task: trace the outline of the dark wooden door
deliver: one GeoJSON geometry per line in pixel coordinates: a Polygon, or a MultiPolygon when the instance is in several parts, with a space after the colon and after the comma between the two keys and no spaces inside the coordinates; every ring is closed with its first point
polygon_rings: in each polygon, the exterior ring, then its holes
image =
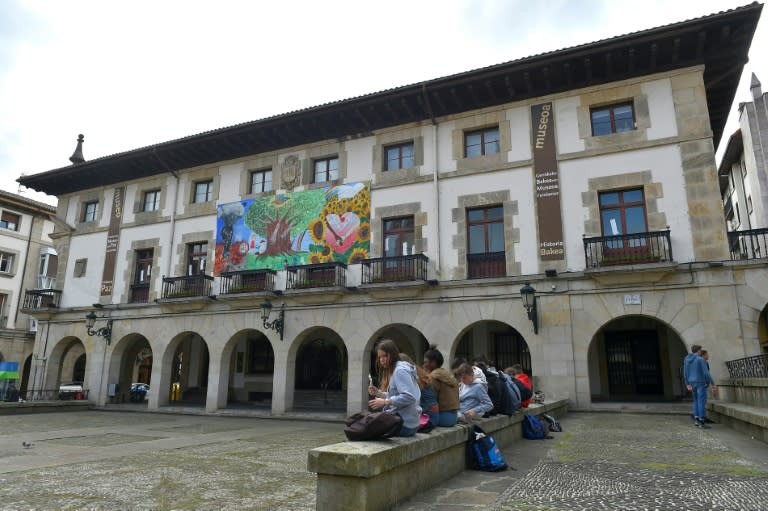
{"type": "Polygon", "coordinates": [[[611,396],[622,395],[663,395],[663,381],[660,362],[658,336],[656,331],[623,331],[605,333],[606,355],[608,368],[609,388],[611,396]]]}

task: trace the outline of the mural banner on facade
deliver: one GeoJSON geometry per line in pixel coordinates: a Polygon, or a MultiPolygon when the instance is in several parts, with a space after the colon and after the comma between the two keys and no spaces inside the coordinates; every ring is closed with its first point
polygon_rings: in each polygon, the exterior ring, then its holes
{"type": "Polygon", "coordinates": [[[354,263],[369,257],[370,233],[370,182],[357,182],[324,188],[274,195],[252,200],[245,200],[217,206],[217,217],[214,276],[225,272],[267,268],[277,270],[289,266],[330,262],[354,263]]]}
{"type": "Polygon", "coordinates": [[[113,283],[117,256],[120,233],[120,225],[122,216],[125,187],[116,187],[114,192],[109,227],[108,226],[107,241],[105,251],[105,260],[104,264],[100,296],[111,296],[113,291],[113,283]]]}
{"type": "Polygon", "coordinates": [[[554,260],[563,260],[565,256],[561,211],[559,172],[557,163],[554,133],[554,118],[551,102],[531,106],[533,159],[539,235],[539,256],[541,261],[554,260]]]}

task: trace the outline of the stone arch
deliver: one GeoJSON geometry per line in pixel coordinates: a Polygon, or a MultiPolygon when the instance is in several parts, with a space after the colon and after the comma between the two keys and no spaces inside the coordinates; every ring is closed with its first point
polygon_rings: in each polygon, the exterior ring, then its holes
{"type": "Polygon", "coordinates": [[[186,406],[205,406],[208,385],[210,358],[208,344],[200,334],[190,331],[184,331],[174,336],[163,351],[160,366],[153,368],[152,381],[158,380],[157,390],[158,394],[158,405],[179,404],[186,406]]]}
{"type": "Polygon", "coordinates": [[[291,407],[295,409],[309,409],[318,408],[330,411],[346,411],[347,400],[349,361],[348,349],[340,335],[332,329],[325,327],[313,327],[306,330],[296,337],[288,352],[286,382],[286,397],[292,394],[291,407]]]}
{"type": "Polygon", "coordinates": [[[150,392],[152,392],[151,377],[154,351],[150,342],[143,334],[134,332],[126,335],[116,342],[109,357],[108,383],[117,383],[117,393],[111,400],[118,402],[126,402],[131,401],[131,387],[133,383],[144,383],[150,385],[150,392]]]}
{"type": "Polygon", "coordinates": [[[31,369],[33,355],[31,354],[26,357],[24,362],[22,371],[20,387],[19,389],[22,394],[25,395],[29,387],[29,381],[31,369]]]}
{"type": "Polygon", "coordinates": [[[43,384],[43,390],[53,392],[57,390],[62,383],[79,381],[83,383],[83,389],[89,391],[98,387],[101,382],[97,380],[99,375],[90,374],[88,364],[88,355],[85,344],[80,338],[73,336],[67,336],[58,341],[51,350],[47,362],[46,378],[43,384]],[[75,379],[75,375],[82,378],[79,380],[75,379]]]}
{"type": "Polygon", "coordinates": [[[264,333],[256,329],[248,328],[239,331],[232,335],[225,345],[221,354],[217,398],[217,408],[234,407],[271,407],[274,383],[275,361],[275,352],[272,343],[264,333]]]}
{"type": "Polygon", "coordinates": [[[761,349],[762,353],[768,353],[768,305],[766,305],[761,311],[758,318],[758,339],[761,349]]]}
{"type": "Polygon", "coordinates": [[[589,388],[592,402],[609,401],[675,401],[688,395],[682,377],[682,362],[687,352],[686,344],[676,330],[669,324],[655,317],[643,315],[624,315],[612,319],[601,326],[593,336],[589,344],[587,356],[589,388]]]}
{"type": "Polygon", "coordinates": [[[485,355],[499,371],[518,363],[522,365],[524,372],[532,378],[534,371],[530,346],[520,332],[512,326],[504,322],[496,320],[481,320],[473,323],[465,327],[456,337],[451,347],[451,357],[445,364],[450,365],[451,361],[458,357],[464,358],[471,362],[475,356],[485,355]]]}
{"type": "MultiPolygon", "coordinates": [[[[378,378],[376,362],[376,345],[380,339],[390,339],[394,341],[401,353],[408,355],[415,363],[420,365],[423,359],[423,355],[429,347],[429,342],[420,330],[410,325],[402,323],[394,323],[383,326],[373,333],[366,344],[364,352],[368,354],[367,365],[367,369],[375,385],[378,385],[378,378]]],[[[366,400],[367,398],[367,381],[365,387],[366,400]]]]}

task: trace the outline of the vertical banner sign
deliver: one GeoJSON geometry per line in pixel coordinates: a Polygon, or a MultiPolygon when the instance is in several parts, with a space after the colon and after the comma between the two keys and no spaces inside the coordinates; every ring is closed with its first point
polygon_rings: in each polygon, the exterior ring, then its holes
{"type": "Polygon", "coordinates": [[[551,102],[531,106],[533,158],[536,200],[538,220],[539,250],[540,260],[563,260],[565,255],[561,212],[559,175],[558,171],[554,135],[554,119],[551,102]]]}
{"type": "Polygon", "coordinates": [[[124,187],[119,187],[115,189],[114,194],[108,231],[105,254],[105,259],[101,287],[101,296],[111,296],[113,291],[113,285],[119,238],[120,225],[123,209],[124,187]]]}

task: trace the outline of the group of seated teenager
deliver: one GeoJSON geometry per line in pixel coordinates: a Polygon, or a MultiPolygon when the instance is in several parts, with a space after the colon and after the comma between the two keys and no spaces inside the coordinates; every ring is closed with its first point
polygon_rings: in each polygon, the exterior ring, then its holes
{"type": "MultiPolygon", "coordinates": [[[[455,426],[458,420],[467,421],[483,416],[493,410],[494,405],[488,394],[486,377],[484,371],[495,370],[485,356],[477,356],[472,365],[462,358],[457,358],[451,365],[452,372],[443,368],[444,360],[442,353],[433,345],[425,352],[422,365],[418,365],[406,355],[400,352],[394,341],[385,338],[376,345],[376,357],[379,376],[379,388],[369,385],[368,392],[371,397],[367,405],[373,410],[384,410],[399,414],[404,421],[398,436],[412,436],[418,431],[421,412],[427,413],[433,426],[448,427],[455,426]]],[[[517,378],[530,388],[531,383],[520,365],[516,364],[504,371],[517,378]]],[[[528,401],[523,401],[523,406],[528,407],[528,401]]]]}

